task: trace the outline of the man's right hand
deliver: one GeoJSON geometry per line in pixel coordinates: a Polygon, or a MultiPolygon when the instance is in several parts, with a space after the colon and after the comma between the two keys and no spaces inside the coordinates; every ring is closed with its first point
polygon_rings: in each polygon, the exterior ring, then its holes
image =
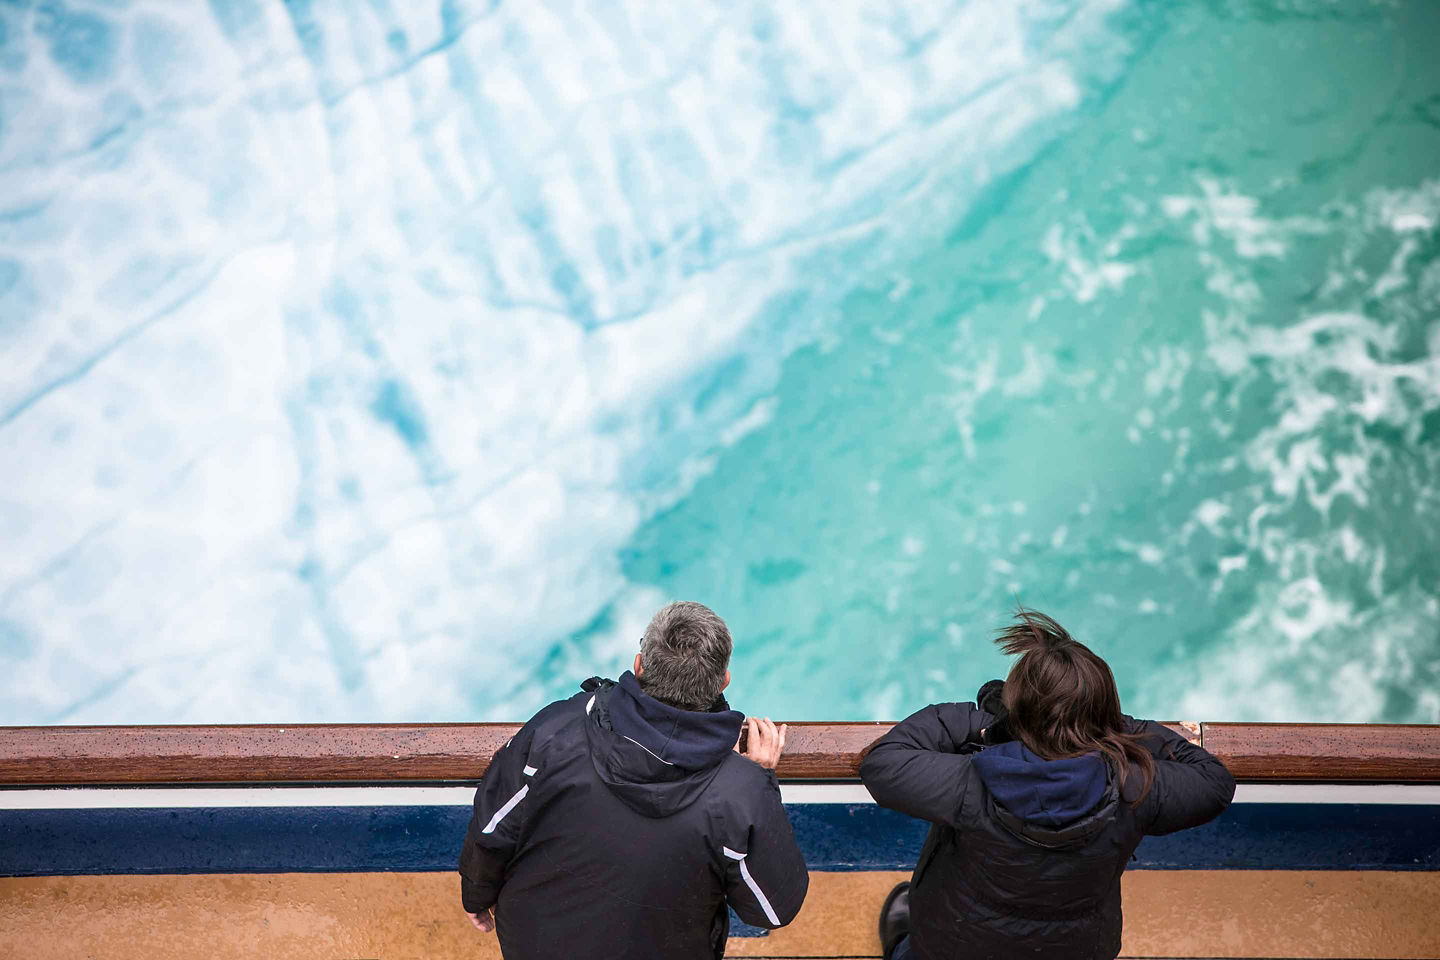
{"type": "MultiPolygon", "coordinates": [[[[783,752],[788,726],[783,724],[778,727],[768,718],[758,718],[750,717],[746,721],[748,736],[745,750],[742,755],[765,768],[771,770],[775,769],[783,752]]],[[[740,753],[738,740],[735,749],[740,753]]]]}
{"type": "Polygon", "coordinates": [[[483,933],[488,933],[493,932],[495,928],[495,924],[491,908],[483,911],[478,914],[467,912],[467,915],[476,929],[483,933]]]}

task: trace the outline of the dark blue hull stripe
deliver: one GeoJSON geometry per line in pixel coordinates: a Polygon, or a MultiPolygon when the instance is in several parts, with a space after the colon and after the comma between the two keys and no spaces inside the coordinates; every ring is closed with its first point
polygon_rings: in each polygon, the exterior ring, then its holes
{"type": "MultiPolygon", "coordinates": [[[[0,876],[302,872],[441,871],[454,869],[470,811],[460,806],[409,806],[405,807],[303,807],[132,809],[0,810],[0,876]]],[[[1238,804],[1209,825],[1170,836],[1147,838],[1138,849],[1133,869],[1440,870],[1440,805],[1238,804]]],[[[788,808],[798,839],[812,871],[899,870],[913,867],[927,830],[927,824],[869,804],[792,804],[788,808]]]]}

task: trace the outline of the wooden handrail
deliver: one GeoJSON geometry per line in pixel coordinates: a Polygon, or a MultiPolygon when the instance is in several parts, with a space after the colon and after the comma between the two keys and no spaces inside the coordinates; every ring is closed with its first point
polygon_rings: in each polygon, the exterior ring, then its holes
{"type": "Polygon", "coordinates": [[[1285,782],[1289,781],[1427,783],[1440,783],[1440,725],[1249,723],[1208,722],[1201,725],[1203,746],[1220,758],[1239,780],[1250,782],[1285,782]]]}
{"type": "MultiPolygon", "coordinates": [[[[478,780],[493,754],[520,728],[517,724],[342,724],[338,725],[122,726],[0,727],[0,785],[61,785],[238,783],[392,783],[478,780]]],[[[1213,751],[1241,781],[1440,783],[1440,725],[1177,723],[1168,726],[1213,751]]],[[[791,723],[786,751],[777,773],[786,780],[841,780],[855,778],[865,751],[891,727],[890,723],[791,723]]]]}

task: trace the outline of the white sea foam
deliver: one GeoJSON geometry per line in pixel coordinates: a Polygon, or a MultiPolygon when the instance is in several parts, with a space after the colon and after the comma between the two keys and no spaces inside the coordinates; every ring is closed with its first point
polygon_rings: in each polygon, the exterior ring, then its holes
{"type": "Polygon", "coordinates": [[[1085,303],[1092,301],[1103,292],[1119,291],[1138,268],[1117,258],[1125,238],[1125,233],[1113,238],[1092,254],[1087,254],[1086,249],[1095,245],[1088,226],[1084,225],[1077,231],[1067,232],[1064,226],[1057,223],[1047,232],[1041,248],[1051,262],[1063,266],[1065,286],[1078,302],[1085,303]]]}
{"type": "MultiPolygon", "coordinates": [[[[1211,182],[1202,182],[1203,198],[1172,198],[1165,207],[1171,216],[1194,218],[1201,263],[1225,279],[1209,287],[1223,299],[1223,312],[1208,313],[1206,358],[1229,379],[1229,396],[1239,396],[1262,379],[1274,393],[1273,414],[1236,429],[1255,487],[1201,502],[1183,536],[1202,526],[1213,536],[1239,538],[1246,552],[1221,556],[1211,595],[1219,595],[1239,571],[1258,590],[1249,611],[1231,626],[1201,672],[1186,670],[1156,684],[1177,714],[1265,720],[1298,719],[1369,720],[1381,715],[1423,722],[1440,721],[1440,700],[1419,694],[1435,683],[1440,607],[1432,583],[1387,573],[1391,553],[1402,550],[1416,564],[1435,521],[1429,466],[1402,462],[1376,426],[1401,432],[1409,449],[1420,451],[1419,432],[1425,417],[1440,408],[1440,355],[1431,336],[1428,353],[1417,356],[1394,317],[1352,309],[1322,309],[1275,326],[1260,284],[1243,265],[1225,264],[1207,251],[1221,236],[1233,241],[1242,257],[1280,256],[1295,233],[1321,230],[1312,219],[1267,220],[1258,205],[1211,182]],[[1369,509],[1380,493],[1393,499],[1398,489],[1408,499],[1401,528],[1372,523],[1364,535],[1351,522],[1337,522],[1338,504],[1349,503],[1345,516],[1369,509]],[[1297,536],[1295,519],[1313,513],[1323,518],[1318,530],[1297,536]]],[[[1412,262],[1414,231],[1432,229],[1440,208],[1440,183],[1431,181],[1409,191],[1375,190],[1325,228],[1341,235],[1322,303],[1345,302],[1410,288],[1420,268],[1412,262]],[[1389,244],[1395,252],[1379,282],[1353,266],[1358,248],[1389,244]]],[[[1413,302],[1401,301],[1394,309],[1413,310],[1413,302]]]]}
{"type": "Polygon", "coordinates": [[[1254,610],[1229,630],[1223,643],[1212,651],[1205,670],[1186,669],[1185,675],[1154,679],[1157,686],[1167,687],[1176,716],[1222,716],[1239,720],[1276,721],[1317,718],[1338,722],[1365,722],[1378,716],[1402,714],[1411,722],[1440,722],[1440,700],[1432,694],[1434,637],[1440,629],[1440,601],[1416,588],[1393,594],[1364,612],[1329,595],[1313,578],[1302,578],[1277,590],[1263,589],[1254,610]]]}
{"type": "Polygon", "coordinates": [[[1232,190],[1212,177],[1202,176],[1196,179],[1202,193],[1191,196],[1172,195],[1162,199],[1162,209],[1170,218],[1190,218],[1193,238],[1198,247],[1208,247],[1217,233],[1229,240],[1240,257],[1250,259],[1283,257],[1289,248],[1291,236],[1302,233],[1322,233],[1327,230],[1323,221],[1313,217],[1294,217],[1279,221],[1260,215],[1259,199],[1232,190]]]}
{"type": "Polygon", "coordinates": [[[91,13],[53,5],[17,26],[0,95],[5,125],[0,147],[1,461],[0,625],[12,656],[0,693],[0,722],[442,718],[505,713],[513,677],[528,674],[552,645],[610,605],[629,632],[655,591],[625,582],[616,553],[645,518],[684,495],[716,448],[763,426],[780,360],[818,333],[830,308],[861,278],[835,251],[864,249],[870,272],[945,228],[987,184],[1033,155],[1086,93],[1071,64],[1093,80],[1120,42],[1107,31],[1111,2],[1081,5],[1056,21],[1052,3],[1000,1],[964,5],[848,3],[707,10],[664,4],[577,11],[569,4],[392,6],[242,4],[187,11],[146,2],[91,13]],[[66,28],[91,38],[92,49],[46,45],[66,28]]]}

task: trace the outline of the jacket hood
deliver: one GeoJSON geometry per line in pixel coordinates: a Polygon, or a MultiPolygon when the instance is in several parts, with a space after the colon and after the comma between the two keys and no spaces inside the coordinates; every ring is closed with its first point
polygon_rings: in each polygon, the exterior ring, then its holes
{"type": "Polygon", "coordinates": [[[988,747],[973,758],[972,765],[990,793],[998,820],[1013,833],[1036,845],[1053,848],[1084,845],[1112,819],[1119,795],[1111,780],[1107,763],[1097,753],[1049,761],[1029,751],[1019,740],[988,747]]]}
{"type": "Polygon", "coordinates": [[[744,717],[720,697],[710,711],[685,711],[662,703],[641,690],[637,678],[627,670],[618,683],[598,678],[587,680],[582,689],[595,691],[587,706],[588,720],[586,727],[593,766],[607,787],[637,812],[653,818],[667,817],[693,803],[709,784],[737,742],[744,717]]]}
{"type": "Polygon", "coordinates": [[[638,678],[628,670],[619,678],[617,695],[610,699],[610,715],[614,731],[638,743],[662,761],[690,771],[707,769],[721,761],[732,751],[739,737],[744,715],[731,709],[722,695],[708,712],[679,710],[652,697],[642,691],[638,678]]]}

